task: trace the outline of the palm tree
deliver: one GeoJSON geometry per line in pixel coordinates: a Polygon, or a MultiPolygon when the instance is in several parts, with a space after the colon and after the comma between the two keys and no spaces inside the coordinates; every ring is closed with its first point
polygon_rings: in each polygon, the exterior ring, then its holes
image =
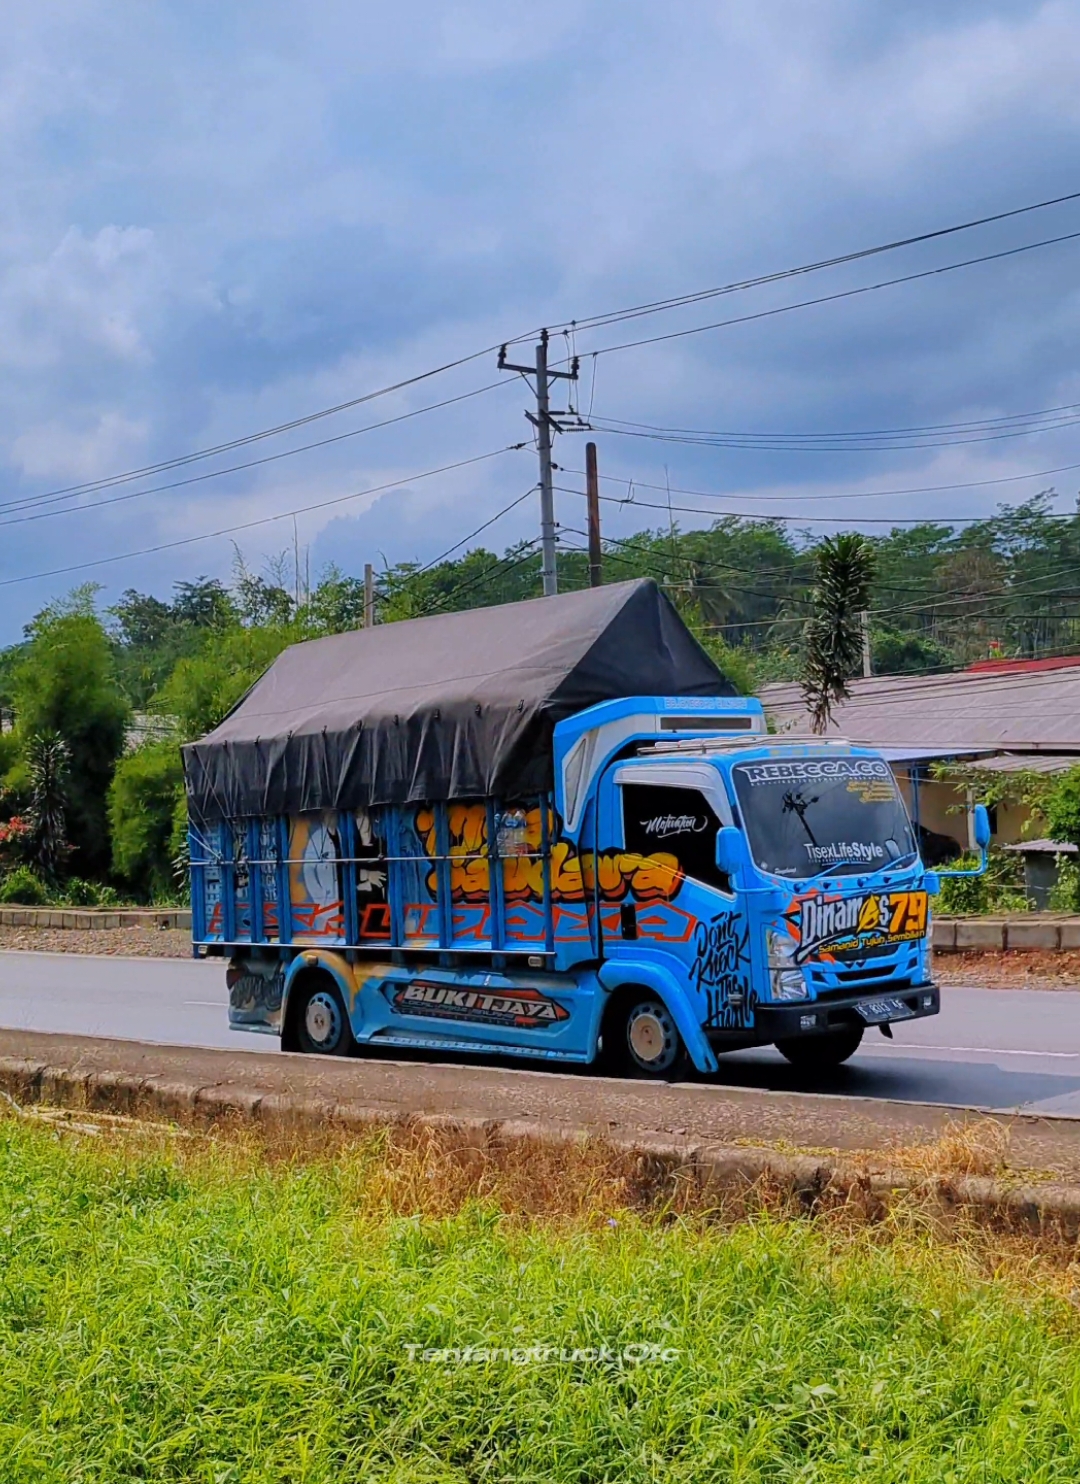
{"type": "Polygon", "coordinates": [[[29,852],[34,863],[45,880],[55,885],[70,849],[67,839],[66,810],[70,755],[66,742],[56,732],[40,731],[29,735],[24,748],[24,758],[30,782],[30,804],[26,814],[29,827],[29,852]]]}
{"type": "Polygon", "coordinates": [[[847,681],[859,667],[862,645],[862,614],[868,607],[875,557],[869,542],[859,534],[849,533],[825,538],[815,550],[815,584],[811,594],[814,610],[803,629],[804,671],[802,686],[815,734],[825,733],[831,719],[832,705],[848,697],[847,681]]]}

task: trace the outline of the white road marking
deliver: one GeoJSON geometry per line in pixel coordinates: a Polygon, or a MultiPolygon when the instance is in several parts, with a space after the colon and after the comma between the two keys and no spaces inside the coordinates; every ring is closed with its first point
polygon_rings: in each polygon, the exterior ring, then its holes
{"type": "Polygon", "coordinates": [[[226,1002],[220,1000],[212,1001],[204,1001],[197,1000],[181,1002],[186,1006],[206,1007],[225,1010],[229,1007],[226,1002]]]}
{"type": "Polygon", "coordinates": [[[1071,1059],[1080,1059],[1080,1052],[1065,1052],[1057,1051],[1006,1049],[982,1047],[944,1046],[916,1043],[890,1042],[886,1040],[884,1044],[862,1045],[861,1050],[887,1051],[891,1049],[909,1049],[919,1051],[938,1051],[956,1053],[972,1053],[999,1056],[1026,1056],[1071,1059]]]}

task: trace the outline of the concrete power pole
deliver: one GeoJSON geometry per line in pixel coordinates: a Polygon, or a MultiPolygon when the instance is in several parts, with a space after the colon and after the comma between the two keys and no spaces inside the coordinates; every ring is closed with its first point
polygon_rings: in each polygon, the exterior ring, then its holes
{"type": "Polygon", "coordinates": [[[364,574],[364,627],[369,628],[375,624],[375,601],[374,572],[372,563],[365,563],[364,574]]]}
{"type": "Polygon", "coordinates": [[[542,570],[543,595],[549,596],[557,594],[556,543],[556,526],[554,508],[552,448],[551,431],[563,431],[556,417],[567,415],[561,412],[552,413],[549,403],[550,384],[557,379],[573,382],[578,379],[578,357],[573,358],[570,371],[553,371],[548,369],[548,331],[544,328],[535,355],[535,366],[529,367],[507,362],[506,346],[500,347],[498,369],[535,377],[536,414],[527,411],[526,416],[536,429],[540,469],[542,570]]]}
{"type": "Polygon", "coordinates": [[[862,673],[865,679],[872,676],[872,658],[870,624],[868,611],[862,610],[859,615],[862,645],[862,673]]]}

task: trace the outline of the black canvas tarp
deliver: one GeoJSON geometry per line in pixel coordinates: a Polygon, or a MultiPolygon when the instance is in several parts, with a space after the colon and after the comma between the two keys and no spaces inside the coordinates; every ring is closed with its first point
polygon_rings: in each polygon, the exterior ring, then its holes
{"type": "Polygon", "coordinates": [[[310,641],[285,650],[214,732],[183,749],[190,812],[197,821],[383,804],[525,794],[551,786],[551,735],[556,722],[600,701],[637,695],[724,696],[735,690],[691,635],[669,600],[651,580],[638,580],[547,598],[399,622],[310,641]]]}

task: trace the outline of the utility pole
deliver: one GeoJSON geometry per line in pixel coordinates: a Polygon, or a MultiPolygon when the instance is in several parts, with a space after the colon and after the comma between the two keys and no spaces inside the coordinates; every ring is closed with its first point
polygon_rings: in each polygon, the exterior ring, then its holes
{"type": "Polygon", "coordinates": [[[589,565],[590,584],[593,588],[602,585],[602,549],[601,545],[597,455],[596,444],[590,441],[586,445],[586,463],[589,565]]]}
{"type": "Polygon", "coordinates": [[[364,628],[371,628],[375,622],[375,596],[373,567],[371,563],[365,563],[364,576],[364,628]]]}
{"type": "Polygon", "coordinates": [[[859,615],[862,643],[862,672],[864,678],[870,678],[872,674],[871,641],[869,615],[868,610],[862,610],[859,615]]]}
{"type": "Polygon", "coordinates": [[[548,370],[548,331],[544,329],[536,349],[534,367],[509,363],[506,358],[506,344],[500,348],[497,368],[535,377],[536,414],[527,411],[526,416],[536,429],[540,468],[542,570],[543,595],[550,596],[557,594],[556,545],[556,529],[554,509],[552,446],[551,431],[564,431],[556,419],[568,413],[551,411],[549,401],[551,383],[559,378],[574,383],[578,378],[579,361],[575,355],[569,372],[548,370]]]}

